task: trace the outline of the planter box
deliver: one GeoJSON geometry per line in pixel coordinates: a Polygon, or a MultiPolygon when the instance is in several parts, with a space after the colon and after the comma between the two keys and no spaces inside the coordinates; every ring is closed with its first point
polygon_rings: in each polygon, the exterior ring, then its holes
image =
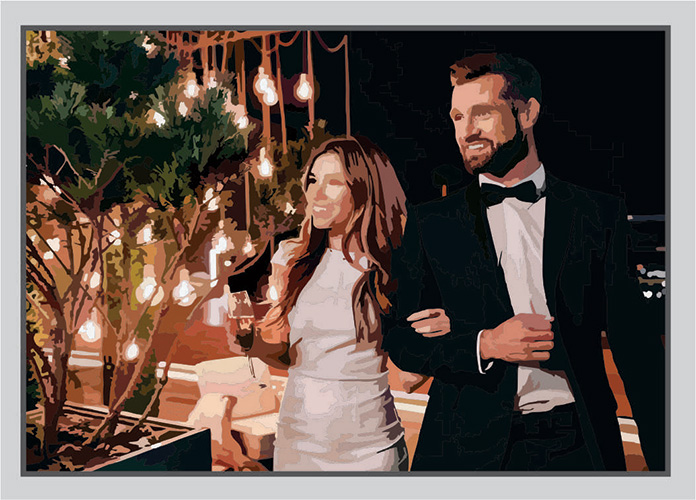
{"type": "MultiPolygon", "coordinates": [[[[194,429],[179,423],[156,418],[148,418],[145,424],[164,436],[163,440],[153,444],[143,443],[140,449],[123,454],[98,465],[86,467],[86,471],[211,471],[212,465],[210,429],[194,429]]],[[[86,419],[102,419],[106,414],[106,408],[82,406],[68,403],[65,409],[65,413],[74,417],[82,417],[86,419]]],[[[137,422],[139,415],[123,412],[119,419],[119,424],[130,426],[137,422]]],[[[36,423],[41,419],[41,410],[34,410],[27,413],[27,422],[36,423]]]]}

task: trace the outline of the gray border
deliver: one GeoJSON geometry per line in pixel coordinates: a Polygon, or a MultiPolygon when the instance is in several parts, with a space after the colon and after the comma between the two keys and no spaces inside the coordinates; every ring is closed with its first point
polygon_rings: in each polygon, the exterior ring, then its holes
{"type": "MultiPolygon", "coordinates": [[[[681,396],[672,401],[672,452],[677,459],[672,462],[671,477],[548,477],[540,478],[478,477],[333,477],[236,476],[223,480],[182,476],[162,478],[48,477],[19,477],[18,442],[12,430],[21,426],[14,402],[21,387],[17,332],[24,332],[17,312],[23,310],[21,284],[23,241],[19,208],[23,206],[20,169],[2,168],[2,234],[19,236],[20,246],[10,236],[2,244],[2,271],[11,286],[2,288],[2,310],[8,330],[2,337],[2,423],[2,498],[93,498],[132,498],[135,491],[150,498],[196,498],[202,490],[211,498],[253,496],[257,498],[349,498],[353,497],[410,498],[432,497],[433,492],[444,498],[483,496],[490,498],[581,498],[592,497],[635,498],[687,498],[695,496],[691,473],[694,469],[693,449],[694,365],[693,317],[684,313],[693,311],[694,246],[693,150],[686,147],[693,141],[694,79],[694,5],[689,2],[592,3],[572,2],[421,3],[294,3],[196,2],[196,11],[188,12],[189,2],[148,3],[4,2],[2,8],[3,103],[6,107],[2,119],[3,165],[20,165],[18,120],[21,107],[18,76],[6,68],[22,68],[18,39],[21,25],[72,25],[76,27],[94,26],[104,21],[105,11],[113,25],[126,24],[135,19],[170,27],[184,22],[202,25],[211,17],[231,19],[235,25],[253,25],[263,18],[263,26],[282,25],[324,26],[330,29],[370,23],[369,29],[386,26],[433,25],[427,29],[448,29],[456,18],[477,29],[493,29],[485,24],[494,20],[500,29],[551,29],[576,22],[598,30],[626,23],[622,29],[671,26],[674,66],[671,80],[672,118],[679,124],[672,127],[673,169],[680,182],[671,191],[681,201],[679,212],[668,207],[668,220],[680,230],[667,232],[674,245],[668,259],[668,273],[674,263],[681,273],[670,277],[671,322],[686,333],[668,339],[680,377],[674,379],[673,393],[681,396]],[[519,28],[526,21],[537,25],[519,28]]],[[[643,105],[653,105],[647,95],[643,105]]]]}

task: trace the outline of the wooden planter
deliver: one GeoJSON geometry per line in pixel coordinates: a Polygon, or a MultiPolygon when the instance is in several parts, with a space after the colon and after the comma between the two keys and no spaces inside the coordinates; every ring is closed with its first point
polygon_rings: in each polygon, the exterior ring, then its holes
{"type": "MultiPolygon", "coordinates": [[[[210,471],[212,466],[211,447],[211,437],[209,429],[195,429],[170,421],[151,417],[146,420],[148,425],[165,431],[168,435],[172,436],[154,444],[146,445],[137,450],[115,457],[104,463],[83,469],[88,471],[210,471]]],[[[102,407],[92,407],[68,403],[65,408],[65,413],[90,418],[103,418],[106,414],[106,409],[102,407]]],[[[133,425],[138,421],[139,415],[123,412],[118,422],[127,425],[133,425]]],[[[27,422],[38,422],[41,418],[41,409],[26,412],[27,422]]]]}

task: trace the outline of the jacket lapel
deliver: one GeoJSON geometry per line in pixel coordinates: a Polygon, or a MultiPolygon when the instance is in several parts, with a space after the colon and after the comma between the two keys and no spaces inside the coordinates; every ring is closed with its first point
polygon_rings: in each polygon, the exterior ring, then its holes
{"type": "Polygon", "coordinates": [[[477,181],[473,181],[465,190],[465,198],[468,209],[465,218],[469,220],[464,221],[470,231],[473,225],[473,230],[484,256],[484,262],[487,262],[491,273],[494,277],[494,282],[495,296],[504,311],[502,321],[513,314],[503,270],[498,260],[487,215],[485,206],[481,201],[481,196],[480,187],[477,181]]]}
{"type": "Polygon", "coordinates": [[[574,226],[577,207],[572,198],[572,194],[563,182],[547,174],[547,186],[543,251],[543,276],[545,293],[550,314],[555,316],[556,306],[556,293],[559,276],[566,256],[568,252],[569,240],[574,226]]]}

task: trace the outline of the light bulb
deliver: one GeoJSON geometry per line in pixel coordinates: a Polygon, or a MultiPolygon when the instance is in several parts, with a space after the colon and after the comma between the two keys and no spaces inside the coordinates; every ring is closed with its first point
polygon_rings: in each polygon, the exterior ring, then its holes
{"type": "Polygon", "coordinates": [[[262,67],[258,67],[258,74],[254,86],[255,90],[259,93],[265,93],[268,88],[269,82],[269,78],[265,73],[265,69],[262,67]]]}
{"type": "Polygon", "coordinates": [[[235,123],[239,130],[244,129],[249,125],[249,120],[246,114],[243,115],[237,119],[235,123]]]}
{"type": "Polygon", "coordinates": [[[274,105],[278,102],[278,98],[277,94],[273,88],[269,87],[264,94],[263,99],[264,103],[269,106],[273,106],[274,105]]]}
{"type": "Polygon", "coordinates": [[[222,253],[226,251],[227,247],[227,242],[226,238],[223,236],[219,238],[217,243],[215,247],[216,253],[222,253]]]}
{"type": "Polygon", "coordinates": [[[88,320],[81,326],[78,332],[84,340],[88,342],[92,342],[96,341],[99,337],[100,329],[96,323],[92,320],[88,320]]]}
{"type": "Polygon", "coordinates": [[[57,236],[56,238],[50,239],[47,240],[48,245],[52,250],[56,252],[60,250],[60,240],[57,236]]]}
{"type": "Polygon", "coordinates": [[[143,298],[146,300],[150,298],[154,292],[156,288],[154,284],[148,284],[143,286],[143,298]]]}
{"type": "Polygon", "coordinates": [[[97,272],[96,272],[92,274],[89,285],[90,288],[96,288],[100,283],[101,279],[101,275],[97,272]]]}
{"type": "Polygon", "coordinates": [[[189,282],[185,280],[179,284],[175,290],[175,296],[182,299],[188,296],[193,290],[193,288],[189,282]]]}
{"type": "Polygon", "coordinates": [[[134,342],[130,344],[126,350],[125,354],[125,358],[130,361],[131,361],[137,358],[139,353],[139,347],[134,342]]]}
{"type": "Polygon", "coordinates": [[[262,177],[270,177],[272,174],[272,167],[268,159],[265,159],[260,163],[259,168],[259,172],[262,177]]]}
{"type": "Polygon", "coordinates": [[[152,277],[145,277],[145,278],[136,291],[136,298],[140,303],[144,303],[152,297],[155,292],[157,288],[157,284],[156,280],[152,277]]]}
{"type": "Polygon", "coordinates": [[[307,74],[301,74],[298,82],[295,87],[295,94],[299,101],[305,101],[309,100],[312,96],[312,88],[311,84],[307,80],[307,74]]]}
{"type": "Polygon", "coordinates": [[[199,91],[198,86],[195,80],[189,80],[187,83],[184,93],[186,97],[192,98],[197,96],[199,91]]]}
{"type": "Polygon", "coordinates": [[[162,127],[166,122],[166,120],[164,116],[158,112],[154,112],[154,119],[158,127],[162,127]]]}
{"type": "Polygon", "coordinates": [[[298,89],[298,96],[301,100],[305,100],[305,101],[309,99],[311,95],[311,88],[307,82],[303,82],[298,89]]]}

